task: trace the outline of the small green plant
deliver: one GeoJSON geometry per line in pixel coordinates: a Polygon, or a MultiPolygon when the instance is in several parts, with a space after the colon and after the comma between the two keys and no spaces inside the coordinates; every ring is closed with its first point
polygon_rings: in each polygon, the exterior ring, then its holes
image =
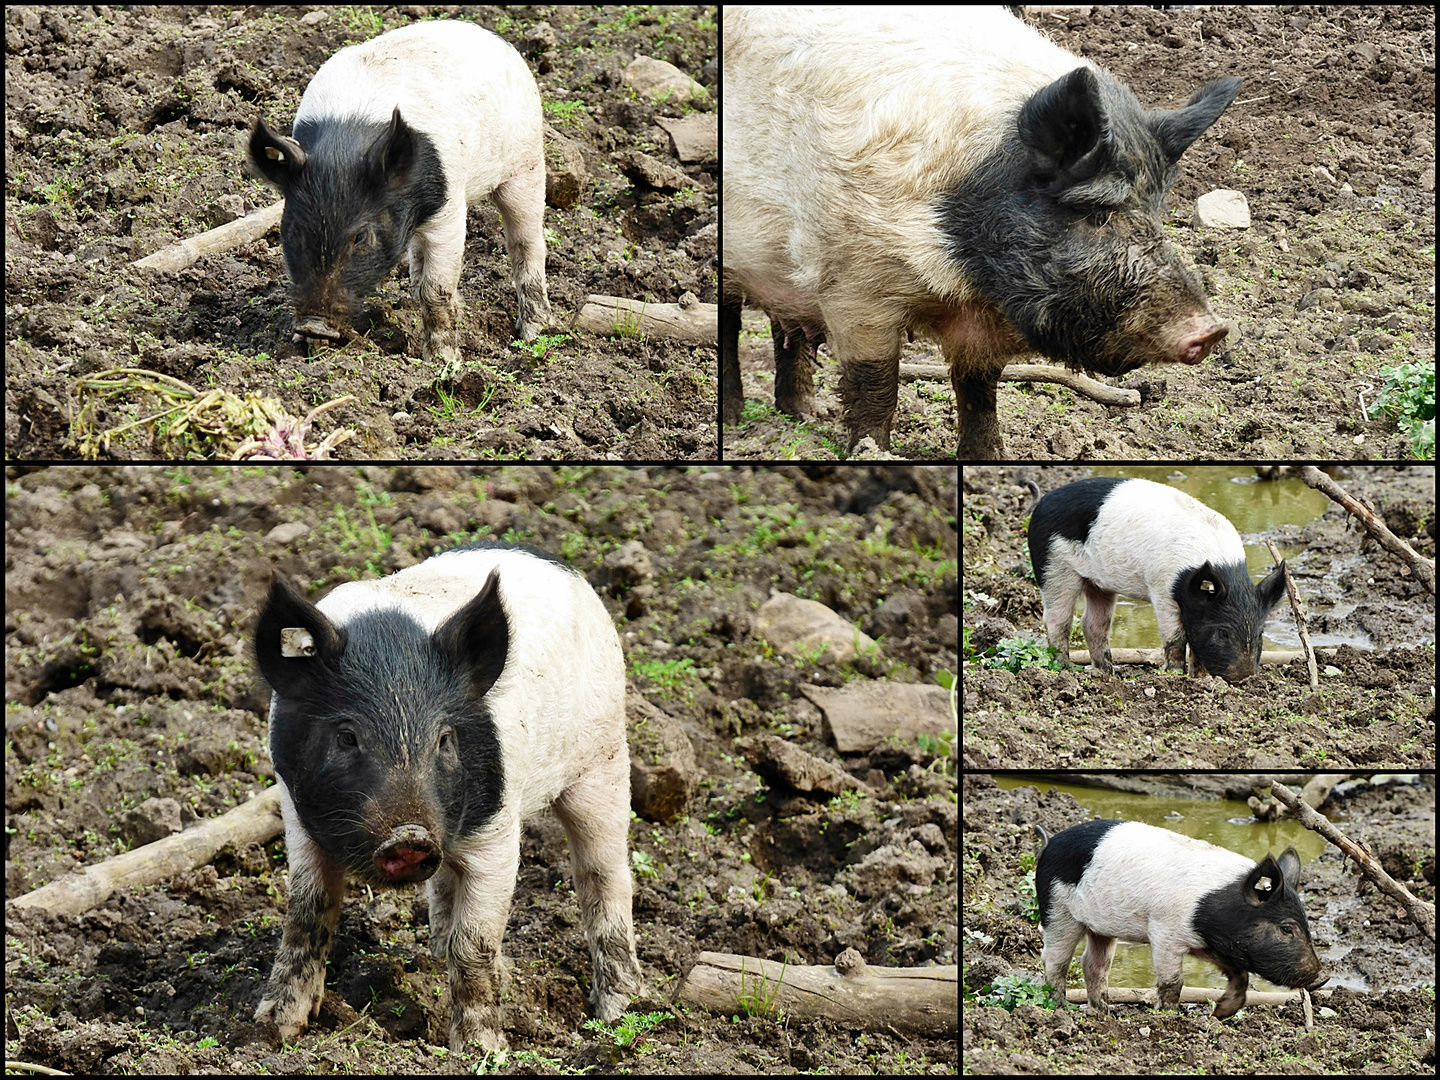
{"type": "Polygon", "coordinates": [[[642,1054],[652,1051],[641,1042],[648,1033],[670,1018],[670,1014],[663,1012],[641,1014],[626,1012],[612,1026],[595,1019],[586,1021],[584,1027],[595,1032],[598,1036],[612,1041],[614,1046],[623,1050],[630,1050],[642,1054]]]}
{"type": "Polygon", "coordinates": [[[991,651],[981,658],[984,666],[992,668],[1003,668],[1018,673],[1022,668],[1038,665],[1053,670],[1059,670],[1059,652],[1051,647],[1028,639],[1010,638],[998,642],[991,651]]]}
{"type": "Polygon", "coordinates": [[[1006,976],[994,979],[987,993],[975,995],[972,1000],[975,1004],[985,1006],[998,1006],[1012,1012],[1020,1004],[1029,1003],[1051,1010],[1057,1008],[1057,1003],[1051,995],[1047,986],[1036,981],[1033,976],[1006,976]]]}
{"type": "Polygon", "coordinates": [[[1382,367],[1380,373],[1386,380],[1375,401],[1367,411],[1372,414],[1381,409],[1393,414],[1409,440],[1411,457],[1433,460],[1435,449],[1435,370],[1432,364],[1414,364],[1406,363],[1391,367],[1382,367]]]}
{"type": "MultiPolygon", "coordinates": [[[[780,973],[772,985],[764,975],[763,964],[760,972],[751,976],[748,982],[743,957],[740,977],[741,989],[736,1001],[739,1012],[747,1016],[762,1018],[768,1017],[774,1009],[774,1002],[782,985],[785,971],[788,967],[788,950],[780,973]]],[[[783,1020],[783,1014],[777,1011],[776,1020],[783,1020]]]]}
{"type": "Polygon", "coordinates": [[[635,874],[640,877],[653,878],[659,876],[659,867],[652,856],[646,852],[634,849],[631,854],[632,868],[635,874]]]}
{"type": "Polygon", "coordinates": [[[543,361],[548,355],[562,344],[570,339],[569,335],[563,334],[555,335],[540,335],[532,342],[528,343],[518,340],[511,343],[529,351],[537,362],[543,361]]]}

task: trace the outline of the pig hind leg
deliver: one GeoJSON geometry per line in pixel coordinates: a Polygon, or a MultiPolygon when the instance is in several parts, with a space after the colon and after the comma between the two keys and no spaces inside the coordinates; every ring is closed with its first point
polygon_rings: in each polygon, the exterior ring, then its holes
{"type": "Polygon", "coordinates": [[[1106,996],[1108,985],[1108,976],[1116,946],[1116,938],[1099,935],[1092,931],[1088,935],[1087,945],[1082,961],[1088,1002],[1092,1009],[1099,1011],[1109,1011],[1106,996]]]}
{"type": "Polygon", "coordinates": [[[635,947],[632,914],[632,885],[628,853],[629,803],[629,758],[623,749],[607,761],[591,767],[552,804],[569,838],[573,878],[594,970],[590,1003],[595,1016],[607,1022],[619,1018],[633,997],[642,993],[641,973],[635,947]]]}
{"type": "Polygon", "coordinates": [[[1097,671],[1107,674],[1114,672],[1109,642],[1109,634],[1112,623],[1116,594],[1101,589],[1092,582],[1082,579],[1086,605],[1082,623],[1082,630],[1093,664],[1097,671]]]}
{"type": "Polygon", "coordinates": [[[803,328],[795,328],[787,333],[777,320],[770,318],[776,372],[775,403],[778,410],[794,417],[814,416],[813,376],[815,348],[803,328]]]}
{"type": "Polygon", "coordinates": [[[1077,944],[1086,931],[1084,926],[1062,909],[1053,913],[1049,923],[1044,929],[1041,960],[1045,970],[1046,984],[1053,988],[1062,1007],[1065,1000],[1068,967],[1077,944]]]}
{"type": "Polygon", "coordinates": [[[515,332],[523,341],[533,341],[551,317],[545,272],[546,249],[544,238],[545,170],[542,163],[519,174],[499,186],[490,196],[502,214],[505,238],[517,300],[515,332]]]}
{"type": "Polygon", "coordinates": [[[506,1040],[502,1029],[500,1000],[503,980],[501,948],[519,865],[520,835],[518,819],[514,829],[477,847],[457,850],[430,880],[428,887],[432,949],[436,957],[447,962],[451,995],[450,1048],[458,1053],[475,1041],[488,1051],[506,1047],[506,1040]]]}
{"type": "Polygon", "coordinates": [[[825,320],[829,344],[840,365],[839,392],[847,434],[847,453],[851,452],[859,441],[868,435],[873,437],[881,450],[888,451],[891,446],[891,430],[898,399],[900,343],[899,331],[891,329],[870,330],[847,327],[835,333],[836,322],[827,311],[825,320]]]}
{"type": "Polygon", "coordinates": [[[1061,566],[1053,566],[1042,590],[1042,598],[1044,618],[1049,646],[1058,650],[1062,669],[1070,667],[1069,654],[1069,639],[1074,616],[1074,607],[1082,589],[1082,579],[1076,574],[1061,566]]]}
{"type": "Polygon", "coordinates": [[[741,306],[738,302],[732,303],[722,299],[719,316],[721,364],[722,408],[722,420],[725,425],[732,426],[739,424],[743,414],[744,398],[738,355],[738,340],[741,327],[741,306]]]}

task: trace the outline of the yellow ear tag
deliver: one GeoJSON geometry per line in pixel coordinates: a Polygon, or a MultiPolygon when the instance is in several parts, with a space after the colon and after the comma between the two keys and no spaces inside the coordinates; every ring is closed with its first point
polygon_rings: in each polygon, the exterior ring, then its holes
{"type": "Polygon", "coordinates": [[[281,629],[281,653],[283,657],[311,657],[315,655],[316,649],[312,633],[301,626],[281,629]]]}

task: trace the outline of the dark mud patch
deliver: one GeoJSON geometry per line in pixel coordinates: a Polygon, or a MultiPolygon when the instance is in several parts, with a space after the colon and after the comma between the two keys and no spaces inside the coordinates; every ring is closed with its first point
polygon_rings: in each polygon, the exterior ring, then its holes
{"type": "MultiPolygon", "coordinates": [[[[1022,481],[1033,478],[1046,491],[1090,472],[1080,467],[1014,468],[967,466],[963,468],[964,626],[969,638],[962,682],[963,744],[967,762],[976,767],[1088,768],[1131,767],[1235,768],[1434,765],[1434,598],[1397,557],[1366,541],[1337,507],[1303,528],[1287,526],[1268,535],[1282,547],[1306,549],[1286,560],[1306,596],[1347,601],[1313,625],[1328,632],[1370,637],[1374,651],[1341,645],[1332,659],[1321,661],[1320,687],[1312,691],[1304,661],[1266,668],[1236,687],[1212,677],[1198,679],[1142,667],[1126,668],[1119,679],[1025,665],[1018,673],[973,658],[1016,636],[1044,642],[1042,607],[1024,537],[1032,500],[1022,481]]],[[[1341,486],[1369,501],[1389,527],[1425,558],[1433,558],[1435,497],[1432,467],[1394,468],[1361,466],[1340,477],[1341,486]]]]}
{"type": "MultiPolygon", "coordinates": [[[[1434,947],[1391,899],[1382,895],[1332,848],[1304,866],[1304,899],[1316,947],[1331,976],[1332,994],[1315,998],[1315,1028],[1306,1031],[1299,1003],[1248,1007],[1230,1021],[1214,1021],[1208,1005],[1182,1005],[1180,1012],[1156,1011],[1148,1006],[1113,1005],[1109,1017],[1094,1016],[1087,1007],[1052,1011],[1027,1003],[1013,1009],[976,1005],[967,998],[1003,976],[1028,976],[1043,983],[1039,915],[1027,914],[1034,905],[1033,877],[1027,890],[1024,882],[1038,848],[1031,821],[1053,832],[1090,818],[1070,794],[1053,790],[1043,782],[1002,791],[988,775],[967,773],[964,782],[963,918],[965,930],[963,1036],[966,1073],[1140,1075],[1176,1073],[1253,1074],[1355,1074],[1382,1064],[1385,1073],[1430,1074],[1432,1050],[1434,947]]],[[[1424,902],[1434,902],[1434,776],[1417,785],[1372,789],[1326,811],[1351,838],[1363,838],[1384,870],[1424,902]]]]}
{"type": "MultiPolygon", "coordinates": [[[[635,927],[652,1009],[662,1009],[704,949],[804,964],[830,963],[848,947],[882,967],[956,963],[957,784],[945,754],[891,739],[867,755],[838,755],[799,684],[930,682],[956,668],[956,469],[905,466],[857,469],[446,467],[108,467],[12,468],[6,477],[7,899],[144,842],[155,824],[218,816],[271,785],[263,692],[246,657],[250,628],[275,566],[306,587],[392,573],[450,545],[484,536],[523,541],[561,554],[596,586],[620,630],[631,688],[682,729],[697,757],[696,795],[676,821],[635,820],[635,927]],[[772,587],[822,602],[881,641],[879,652],[842,665],[781,658],[751,631],[772,587]],[[830,799],[762,780],[741,758],[736,737],[776,734],[872,785],[874,797],[830,799]],[[872,856],[887,844],[895,850],[882,874],[872,856]],[[635,542],[620,567],[606,557],[635,542]]],[[[346,891],[321,1019],[289,1049],[251,1018],[275,954],[284,902],[284,842],[226,848],[212,863],[146,887],[123,890],[79,917],[7,919],[6,986],[13,1021],[6,1056],[75,1072],[461,1071],[474,1064],[442,1050],[448,1027],[445,968],[431,957],[423,890],[346,891]]],[[[955,1041],[847,1031],[834,1025],[684,1011],[624,1051],[583,1027],[590,970],[558,820],[547,814],[528,827],[505,949],[512,966],[507,1015],[511,1067],[712,1073],[801,1070],[955,1073],[955,1041]]]]}
{"type": "MultiPolygon", "coordinates": [[[[336,9],[109,8],[19,8],[6,11],[8,114],[6,213],[6,447],[12,460],[85,456],[70,427],[83,404],[81,380],[114,368],[140,368],[179,380],[203,394],[215,389],[277,401],[295,418],[348,393],[357,399],[322,417],[309,444],[342,427],[357,433],[334,452],[339,459],[713,459],[716,454],[716,348],[656,338],[605,336],[566,328],[592,292],[656,303],[716,299],[718,151],[682,162],[662,124],[682,117],[712,117],[718,72],[716,8],[705,7],[409,8],[383,17],[336,9]],[[557,325],[534,347],[512,343],[515,300],[497,212],[489,201],[470,209],[461,287],[463,372],[443,384],[420,358],[420,316],[402,266],[368,301],[359,319],[367,334],[338,348],[295,343],[278,232],[171,273],[137,269],[133,261],[277,200],[275,192],[243,172],[244,146],[257,115],[287,133],[308,79],[338,49],[430,16],[477,21],[522,50],[537,76],[546,115],[551,175],[583,186],[546,208],[547,272],[557,325]],[[699,84],[690,101],[649,99],[624,82],[623,70],[640,55],[668,61],[699,84]],[[633,178],[639,174],[679,178],[659,189],[633,178]],[[656,160],[660,168],[634,169],[636,151],[656,160]]],[[[128,387],[85,419],[90,433],[122,429],[88,453],[118,460],[233,457],[238,439],[146,421],[168,404],[153,393],[128,387]]]]}

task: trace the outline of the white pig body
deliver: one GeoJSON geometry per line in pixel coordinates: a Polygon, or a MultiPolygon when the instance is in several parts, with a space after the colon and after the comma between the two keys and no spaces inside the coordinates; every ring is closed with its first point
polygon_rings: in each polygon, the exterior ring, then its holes
{"type": "Polygon", "coordinates": [[[500,952],[519,863],[523,819],[552,806],[569,836],[573,876],[595,972],[590,1004],[598,1017],[615,1020],[641,986],[632,925],[628,837],[630,808],[622,649],[607,611],[583,577],[543,553],[505,545],[482,544],[446,552],[380,581],[342,584],[314,606],[278,575],[256,629],[256,660],[274,691],[270,712],[271,746],[286,825],[291,887],[284,939],[256,1018],[275,1020],[284,1038],[293,1039],[320,1010],[324,964],[348,875],[382,886],[427,881],[433,951],[450,963],[452,1049],[501,1047],[500,952]]]}

